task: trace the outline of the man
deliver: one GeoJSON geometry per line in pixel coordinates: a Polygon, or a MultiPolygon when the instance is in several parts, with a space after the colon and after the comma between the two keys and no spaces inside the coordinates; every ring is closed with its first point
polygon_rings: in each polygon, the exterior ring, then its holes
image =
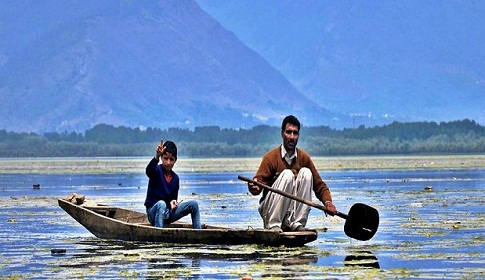
{"type": "Polygon", "coordinates": [[[146,168],[146,174],[149,179],[146,199],[144,204],[146,208],[149,222],[156,227],[164,227],[164,224],[169,224],[180,219],[185,216],[191,213],[192,227],[200,230],[201,226],[199,209],[197,201],[189,200],[182,202],[178,202],[178,192],[180,187],[179,182],[179,176],[172,170],[177,160],[177,148],[174,142],[168,141],[163,144],[163,139],[156,149],[156,154],[149,163],[146,168]]]}
{"type": "MultiPolygon", "coordinates": [[[[300,129],[300,122],[295,116],[291,115],[284,118],[281,128],[282,144],[266,153],[262,159],[260,166],[253,179],[258,182],[265,184],[308,200],[311,200],[311,193],[312,189],[319,200],[323,202],[328,211],[335,213],[337,210],[333,204],[331,194],[329,188],[320,176],[315,166],[308,153],[300,149],[296,148],[298,142],[300,129]]],[[[284,231],[303,231],[309,229],[305,228],[310,210],[310,206],[304,204],[262,188],[253,183],[248,183],[248,188],[251,194],[258,195],[263,192],[258,209],[263,220],[264,228],[281,232],[284,231]]]]}

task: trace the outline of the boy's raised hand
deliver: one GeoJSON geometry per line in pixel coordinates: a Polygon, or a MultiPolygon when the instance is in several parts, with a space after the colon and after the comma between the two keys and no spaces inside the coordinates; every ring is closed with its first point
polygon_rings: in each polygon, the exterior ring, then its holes
{"type": "Polygon", "coordinates": [[[159,145],[158,144],[156,150],[156,154],[155,156],[158,161],[164,152],[166,148],[166,147],[163,146],[163,138],[162,138],[159,145]]]}

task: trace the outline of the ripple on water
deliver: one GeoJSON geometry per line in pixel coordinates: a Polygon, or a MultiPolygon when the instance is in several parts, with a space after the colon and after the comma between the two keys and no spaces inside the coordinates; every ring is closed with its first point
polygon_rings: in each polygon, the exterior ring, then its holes
{"type": "MultiPolygon", "coordinates": [[[[485,238],[483,232],[485,199],[483,193],[485,186],[485,170],[473,170],[383,171],[345,171],[325,172],[336,204],[341,212],[347,212],[353,203],[362,202],[374,206],[381,213],[379,230],[373,239],[363,242],[349,239],[343,231],[344,219],[325,216],[322,211],[314,209],[310,212],[309,227],[320,229],[318,239],[305,247],[295,248],[252,246],[218,246],[108,241],[95,238],[57,206],[57,199],[73,192],[84,193],[90,200],[143,211],[146,181],[145,175],[107,174],[75,174],[65,175],[47,174],[32,176],[0,174],[0,249],[2,260],[0,276],[60,278],[80,277],[131,278],[199,278],[239,279],[244,276],[259,278],[266,276],[286,278],[298,277],[302,279],[327,278],[481,278],[485,273],[484,266],[485,238]],[[66,250],[63,254],[52,254],[52,249],[66,250]],[[32,190],[33,183],[40,183],[40,190],[32,190]],[[427,185],[433,186],[432,192],[424,190],[427,185]]],[[[236,180],[238,173],[198,173],[184,174],[180,199],[195,198],[201,203],[203,222],[238,228],[261,227],[261,220],[257,212],[258,198],[248,194],[245,184],[236,180]]]]}

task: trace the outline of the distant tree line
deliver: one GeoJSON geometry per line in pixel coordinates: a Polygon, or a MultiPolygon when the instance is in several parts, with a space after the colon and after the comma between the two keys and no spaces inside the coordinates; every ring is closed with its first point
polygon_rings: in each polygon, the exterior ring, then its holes
{"type": "MultiPolygon", "coordinates": [[[[179,147],[179,156],[192,157],[243,157],[260,156],[273,147],[281,143],[280,127],[264,125],[256,126],[250,129],[231,129],[214,126],[197,127],[193,129],[171,128],[166,129],[152,128],[145,129],[99,124],[83,133],[69,132],[52,132],[40,134],[8,132],[0,129],[0,157],[79,157],[102,156],[151,156],[161,138],[174,141],[179,147]]],[[[415,154],[478,154],[485,153],[485,128],[474,121],[466,119],[461,121],[445,122],[418,122],[408,123],[394,122],[388,125],[372,127],[361,126],[357,128],[338,130],[326,126],[302,127],[299,146],[314,156],[347,155],[415,154]]]]}

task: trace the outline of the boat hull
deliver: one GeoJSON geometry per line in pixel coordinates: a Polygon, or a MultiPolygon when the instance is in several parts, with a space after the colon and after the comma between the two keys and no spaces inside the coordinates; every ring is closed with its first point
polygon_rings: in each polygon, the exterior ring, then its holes
{"type": "Polygon", "coordinates": [[[209,226],[204,224],[202,229],[192,229],[190,224],[181,222],[174,223],[164,228],[157,228],[149,224],[145,213],[130,210],[117,207],[99,206],[93,206],[89,207],[75,204],[63,199],[58,199],[59,206],[94,235],[99,238],[132,241],[158,242],[171,243],[194,244],[258,244],[276,246],[302,246],[317,239],[317,231],[287,232],[279,233],[279,232],[262,229],[235,229],[209,226]]]}

